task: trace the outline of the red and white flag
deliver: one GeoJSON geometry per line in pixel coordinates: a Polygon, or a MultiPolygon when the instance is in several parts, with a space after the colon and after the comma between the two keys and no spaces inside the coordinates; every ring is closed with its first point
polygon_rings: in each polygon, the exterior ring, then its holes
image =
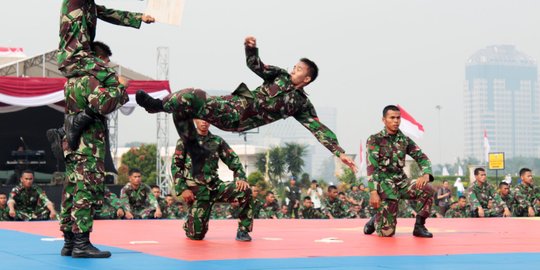
{"type": "Polygon", "coordinates": [[[487,132],[485,129],[484,132],[483,144],[484,150],[484,160],[486,164],[487,164],[489,160],[489,156],[490,148],[489,141],[487,136],[487,132]]]}
{"type": "Polygon", "coordinates": [[[359,160],[359,170],[361,170],[363,168],[364,164],[364,159],[365,161],[364,156],[365,154],[363,148],[363,142],[362,139],[360,143],[359,160]]]}
{"type": "Polygon", "coordinates": [[[4,47],[0,47],[0,57],[26,57],[26,56],[23,51],[23,48],[4,47]]]}
{"type": "Polygon", "coordinates": [[[424,129],[422,124],[421,124],[412,117],[404,108],[399,105],[396,106],[400,109],[401,115],[401,119],[400,130],[407,135],[418,139],[422,137],[424,133],[424,129]]]}

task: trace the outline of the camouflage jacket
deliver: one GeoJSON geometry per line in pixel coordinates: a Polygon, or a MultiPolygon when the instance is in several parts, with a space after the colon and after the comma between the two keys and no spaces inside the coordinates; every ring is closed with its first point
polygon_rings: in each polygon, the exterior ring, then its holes
{"type": "Polygon", "coordinates": [[[499,193],[499,195],[511,212],[512,210],[513,212],[514,207],[517,203],[514,197],[514,195],[512,191],[510,191],[510,193],[508,195],[504,196],[503,195],[499,193]]]}
{"type": "Polygon", "coordinates": [[[300,211],[301,217],[304,219],[324,219],[329,218],[321,212],[322,211],[317,210],[312,207],[306,208],[307,207],[302,207],[300,211]]]}
{"type": "Polygon", "coordinates": [[[312,133],[320,143],[337,156],[345,152],[339,145],[336,135],[330,129],[320,122],[314,107],[303,89],[296,89],[293,85],[289,73],[284,69],[277,67],[263,64],[258,54],[258,48],[254,48],[246,47],[246,61],[249,68],[256,74],[264,80],[263,84],[251,92],[243,82],[235,91],[233,95],[241,98],[245,108],[238,108],[242,112],[238,127],[233,127],[235,131],[242,131],[267,124],[282,119],[292,116],[312,133]]]}
{"type": "Polygon", "coordinates": [[[259,219],[260,212],[264,204],[264,202],[262,200],[258,199],[253,199],[252,205],[253,217],[257,219],[258,217],[259,219]]]}
{"type": "Polygon", "coordinates": [[[532,185],[528,185],[522,182],[522,183],[516,186],[513,191],[514,203],[513,209],[515,210],[519,209],[523,209],[527,212],[528,207],[534,207],[534,200],[540,198],[540,194],[536,188],[532,185]]]}
{"type": "Polygon", "coordinates": [[[218,173],[218,161],[222,160],[234,174],[234,180],[246,180],[246,176],[242,165],[238,156],[222,138],[209,132],[207,136],[196,135],[198,143],[210,151],[210,155],[206,158],[205,163],[202,169],[202,174],[196,178],[191,175],[191,169],[192,165],[190,156],[185,150],[184,141],[181,139],[178,140],[173,158],[173,162],[171,166],[171,170],[174,177],[176,192],[179,194],[190,187],[205,186],[212,191],[220,181],[218,173]]]}
{"type": "Polygon", "coordinates": [[[262,208],[259,213],[259,218],[264,219],[271,219],[275,217],[273,216],[277,217],[277,212],[279,212],[279,206],[277,202],[275,202],[271,204],[263,204],[262,208]]]}
{"type": "Polygon", "coordinates": [[[10,221],[12,220],[10,216],[9,215],[9,208],[6,204],[4,207],[5,208],[0,208],[0,221],[10,221]]]}
{"type": "Polygon", "coordinates": [[[346,218],[348,215],[348,208],[344,205],[342,201],[337,198],[335,200],[331,201],[327,198],[323,200],[322,206],[322,210],[325,215],[331,214],[334,218],[346,218]]]}
{"type": "Polygon", "coordinates": [[[126,208],[126,203],[118,198],[116,194],[112,192],[106,187],[105,186],[104,195],[104,204],[105,204],[109,205],[116,210],[121,209],[125,210],[126,208]]]}
{"type": "MultiPolygon", "coordinates": [[[[389,181],[398,182],[407,178],[404,170],[406,155],[411,156],[417,163],[422,173],[432,175],[431,163],[428,158],[416,144],[413,140],[403,134],[400,130],[394,135],[388,134],[387,130],[383,129],[382,131],[369,137],[366,146],[367,172],[369,179],[368,185],[370,190],[380,190],[379,186],[382,181],[389,181]]],[[[399,199],[393,198],[390,194],[389,199],[399,199]]]]}
{"type": "Polygon", "coordinates": [[[363,204],[362,200],[364,197],[362,196],[362,192],[358,190],[359,191],[353,192],[355,191],[350,191],[347,193],[347,197],[352,199],[357,202],[356,203],[356,204],[360,204],[362,202],[363,204]]]}
{"type": "Polygon", "coordinates": [[[410,201],[405,199],[403,199],[399,201],[398,206],[398,211],[399,215],[397,216],[404,218],[412,218],[414,217],[413,213],[417,213],[416,212],[410,203],[410,201]]]}
{"type": "Polygon", "coordinates": [[[174,203],[170,205],[165,205],[162,207],[163,213],[163,218],[170,219],[182,219],[186,217],[187,215],[187,213],[181,211],[181,210],[178,204],[176,203],[174,203]]]}
{"type": "Polygon", "coordinates": [[[228,209],[230,205],[228,204],[222,203],[219,203],[215,204],[212,210],[211,217],[211,219],[225,219],[227,216],[229,210],[228,209]]]}
{"type": "Polygon", "coordinates": [[[31,212],[36,211],[37,209],[45,207],[50,202],[44,191],[38,186],[33,185],[27,189],[22,186],[22,183],[12,189],[9,195],[8,204],[12,201],[15,202],[15,207],[18,211],[31,212]]]}
{"type": "Polygon", "coordinates": [[[95,4],[94,0],[64,0],[61,7],[60,26],[60,40],[57,57],[59,69],[65,77],[69,78],[84,75],[91,75],[100,81],[103,85],[114,86],[118,84],[117,80],[114,75],[114,69],[108,67],[105,63],[95,56],[91,49],[96,33],[97,19],[99,19],[114,24],[139,28],[142,21],[142,13],[135,13],[110,9],[95,4]]]}
{"type": "Polygon", "coordinates": [[[126,202],[125,207],[126,207],[125,211],[131,212],[145,208],[152,208],[156,209],[159,207],[158,203],[156,199],[152,193],[150,187],[142,182],[138,188],[139,189],[134,189],[131,184],[132,183],[127,183],[121,190],[120,199],[126,202]]]}
{"type": "Polygon", "coordinates": [[[291,217],[292,216],[288,213],[284,214],[284,213],[280,211],[276,213],[276,217],[279,219],[290,219],[291,217]]]}
{"type": "Polygon", "coordinates": [[[445,216],[447,218],[466,218],[471,217],[471,212],[470,207],[466,206],[462,208],[458,206],[454,207],[456,208],[451,208],[446,211],[445,216]]]}
{"type": "Polygon", "coordinates": [[[482,208],[487,209],[489,200],[494,200],[494,204],[502,208],[507,207],[505,202],[501,199],[500,195],[496,192],[495,188],[486,182],[481,186],[480,186],[478,181],[475,181],[472,186],[468,190],[468,200],[471,206],[474,210],[481,206],[482,208]]]}

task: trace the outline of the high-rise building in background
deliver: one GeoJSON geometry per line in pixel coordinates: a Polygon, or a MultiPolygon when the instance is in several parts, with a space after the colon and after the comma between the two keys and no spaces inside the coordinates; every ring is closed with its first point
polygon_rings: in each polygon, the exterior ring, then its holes
{"type": "Polygon", "coordinates": [[[522,52],[517,51],[513,45],[493,45],[480,50],[469,58],[466,65],[466,77],[464,93],[465,125],[465,156],[475,158],[483,162],[484,158],[483,138],[485,130],[489,139],[490,152],[504,152],[506,158],[519,157],[539,157],[540,149],[540,119],[539,104],[540,94],[538,86],[536,61],[522,52]]]}

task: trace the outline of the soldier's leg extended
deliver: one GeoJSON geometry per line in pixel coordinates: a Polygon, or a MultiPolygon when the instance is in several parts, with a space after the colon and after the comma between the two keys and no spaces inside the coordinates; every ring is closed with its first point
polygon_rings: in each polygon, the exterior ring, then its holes
{"type": "Polygon", "coordinates": [[[204,199],[196,199],[190,207],[187,218],[183,226],[187,237],[193,240],[203,240],[208,230],[208,226],[211,210],[213,204],[210,200],[204,199]]]}
{"type": "MultiPolygon", "coordinates": [[[[251,189],[247,189],[243,191],[238,191],[235,181],[229,182],[221,182],[217,188],[218,193],[217,196],[216,201],[231,202],[235,199],[237,199],[239,203],[239,208],[241,209],[239,215],[238,231],[247,239],[249,236],[247,233],[252,231],[253,223],[253,212],[251,200],[251,189]]],[[[244,241],[248,241],[252,239],[250,237],[249,240],[241,240],[244,241]]]]}
{"type": "Polygon", "coordinates": [[[429,238],[433,236],[431,235],[425,226],[426,219],[430,216],[431,212],[431,207],[433,203],[433,199],[435,191],[428,182],[421,188],[417,188],[416,183],[417,179],[412,180],[406,180],[399,185],[398,185],[400,196],[403,199],[415,200],[417,203],[417,213],[415,227],[412,235],[419,237],[425,237],[429,238]]]}

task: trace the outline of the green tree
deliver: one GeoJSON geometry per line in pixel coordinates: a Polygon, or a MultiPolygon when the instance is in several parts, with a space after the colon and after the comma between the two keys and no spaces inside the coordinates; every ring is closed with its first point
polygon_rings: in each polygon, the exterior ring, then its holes
{"type": "Polygon", "coordinates": [[[266,191],[270,189],[270,188],[269,184],[265,181],[264,176],[261,172],[257,171],[249,174],[248,179],[247,179],[250,186],[256,186],[260,188],[261,193],[265,193],[266,191]]]}
{"type": "Polygon", "coordinates": [[[132,168],[137,168],[141,170],[143,178],[143,182],[149,184],[154,184],[157,178],[156,167],[156,153],[157,153],[155,144],[144,144],[139,147],[134,147],[130,149],[127,153],[123,154],[121,159],[122,165],[119,169],[119,183],[122,184],[127,183],[128,179],[128,170],[132,168]]]}
{"type": "Polygon", "coordinates": [[[259,172],[260,172],[264,175],[266,171],[266,159],[267,153],[265,152],[263,153],[257,153],[256,156],[256,167],[259,172]]]}
{"type": "Polygon", "coordinates": [[[269,156],[269,176],[272,183],[274,187],[277,187],[286,171],[285,152],[282,148],[278,147],[274,147],[270,149],[269,156]]]}
{"type": "Polygon", "coordinates": [[[294,143],[286,143],[284,148],[285,154],[285,158],[287,165],[287,170],[292,176],[298,177],[303,170],[303,166],[305,165],[304,159],[303,159],[307,152],[307,146],[302,144],[294,143]]]}
{"type": "Polygon", "coordinates": [[[311,184],[311,182],[310,175],[308,173],[304,173],[301,175],[300,182],[301,183],[299,183],[302,188],[309,188],[311,184]]]}
{"type": "Polygon", "coordinates": [[[353,171],[349,168],[345,168],[344,171],[344,173],[340,176],[338,178],[339,181],[349,186],[353,184],[356,184],[357,180],[357,179],[353,171]]]}

